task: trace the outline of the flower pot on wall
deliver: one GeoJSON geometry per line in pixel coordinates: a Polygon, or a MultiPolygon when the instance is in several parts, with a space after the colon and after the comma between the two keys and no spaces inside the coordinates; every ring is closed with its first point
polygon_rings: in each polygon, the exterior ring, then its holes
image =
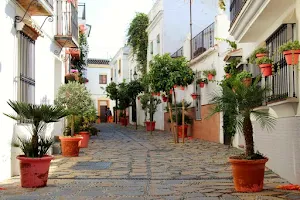
{"type": "Polygon", "coordinates": [[[265,57],[268,55],[265,53],[258,53],[257,55],[256,53],[256,58],[260,58],[265,57]]]}
{"type": "Polygon", "coordinates": [[[196,93],[192,93],[191,96],[194,100],[198,98],[197,97],[198,95],[196,93]]]}
{"type": "Polygon", "coordinates": [[[157,122],[154,121],[152,122],[148,121],[147,121],[145,122],[146,126],[146,130],[149,131],[154,131],[155,129],[155,123],[157,122]]]}
{"type": "Polygon", "coordinates": [[[244,78],[242,81],[245,86],[248,87],[252,84],[252,78],[244,78]]]}
{"type": "MultiPolygon", "coordinates": [[[[183,132],[183,126],[181,125],[179,126],[177,126],[178,137],[181,138],[182,138],[183,132]]],[[[188,125],[184,125],[184,137],[187,137],[187,133],[188,125]]]]}
{"type": "Polygon", "coordinates": [[[271,76],[272,74],[272,64],[260,64],[259,66],[261,69],[261,73],[264,75],[262,76],[268,77],[266,76],[271,76]]]}
{"type": "Polygon", "coordinates": [[[204,88],[205,84],[204,82],[200,82],[199,84],[200,88],[204,88]]]}
{"type": "Polygon", "coordinates": [[[286,61],[288,65],[297,65],[299,61],[299,58],[300,50],[292,50],[288,51],[284,51],[283,53],[285,56],[286,61]]]}
{"type": "Polygon", "coordinates": [[[227,73],[226,72],[226,77],[228,80],[231,76],[231,74],[227,73]]]}
{"type": "Polygon", "coordinates": [[[262,191],[264,182],[264,178],[265,164],[268,160],[268,158],[257,160],[246,160],[238,159],[234,157],[230,157],[229,160],[232,166],[232,170],[234,182],[235,190],[238,192],[257,192],[262,191]]]}
{"type": "Polygon", "coordinates": [[[53,156],[46,155],[41,158],[32,158],[26,157],[22,155],[23,156],[17,156],[17,159],[21,160],[20,161],[20,172],[21,186],[25,188],[35,188],[44,187],[47,185],[48,175],[51,160],[53,159],[53,156]]]}
{"type": "Polygon", "coordinates": [[[185,90],[185,87],[184,86],[180,86],[181,91],[182,90],[185,90]]]}
{"type": "Polygon", "coordinates": [[[162,98],[163,102],[167,102],[168,100],[169,99],[165,96],[162,96],[162,98]]]}
{"type": "Polygon", "coordinates": [[[64,137],[60,136],[59,138],[61,141],[62,155],[66,157],[77,157],[79,154],[79,141],[80,141],[84,138],[82,137],[64,137]]]}
{"type": "Polygon", "coordinates": [[[213,78],[214,77],[213,74],[208,74],[207,77],[209,81],[210,79],[210,82],[213,78]]]}

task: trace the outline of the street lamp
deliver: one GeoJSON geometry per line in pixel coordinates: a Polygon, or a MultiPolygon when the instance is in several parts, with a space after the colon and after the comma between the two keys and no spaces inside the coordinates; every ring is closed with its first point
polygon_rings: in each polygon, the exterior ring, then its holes
{"type": "Polygon", "coordinates": [[[136,71],[135,71],[133,75],[135,81],[136,80],[137,80],[138,75],[136,71]]]}

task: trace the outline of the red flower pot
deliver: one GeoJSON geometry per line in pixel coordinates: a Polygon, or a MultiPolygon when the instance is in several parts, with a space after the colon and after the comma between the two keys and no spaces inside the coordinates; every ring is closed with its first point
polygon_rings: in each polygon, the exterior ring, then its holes
{"type": "Polygon", "coordinates": [[[174,85],[173,88],[176,88],[177,86],[178,85],[174,85]]]}
{"type": "Polygon", "coordinates": [[[79,147],[82,148],[87,148],[88,146],[88,145],[90,138],[90,133],[86,131],[81,131],[83,132],[78,132],[80,133],[78,134],[84,138],[80,141],[79,142],[79,147]]]}
{"type": "Polygon", "coordinates": [[[264,183],[264,178],[265,164],[268,160],[268,158],[257,160],[246,160],[238,159],[234,157],[230,157],[229,160],[232,166],[232,170],[234,182],[235,190],[238,192],[258,192],[262,191],[264,183]]]}
{"type": "Polygon", "coordinates": [[[248,87],[252,84],[252,78],[244,78],[242,81],[245,86],[248,87]]]}
{"type": "Polygon", "coordinates": [[[228,80],[231,76],[231,74],[227,73],[226,72],[226,77],[228,80]]]}
{"type": "Polygon", "coordinates": [[[208,80],[212,80],[214,76],[212,74],[208,74],[208,80]]]}
{"type": "Polygon", "coordinates": [[[191,96],[194,100],[197,99],[197,94],[193,93],[192,95],[191,93],[191,96]]]}
{"type": "Polygon", "coordinates": [[[155,129],[155,122],[156,124],[155,120],[154,122],[147,121],[145,122],[146,126],[146,130],[149,131],[154,131],[155,129]]]}
{"type": "Polygon", "coordinates": [[[156,93],[152,92],[152,96],[156,96],[156,93]]]}
{"type": "Polygon", "coordinates": [[[164,96],[162,98],[163,102],[167,102],[168,100],[168,98],[164,96]]]}
{"type": "Polygon", "coordinates": [[[200,82],[199,84],[200,88],[204,88],[205,84],[204,82],[200,82]]]}
{"type": "Polygon", "coordinates": [[[185,90],[185,87],[184,86],[180,86],[181,91],[182,90],[185,90]]]}
{"type": "Polygon", "coordinates": [[[266,76],[271,76],[272,74],[272,64],[262,64],[258,66],[261,68],[261,73],[264,75],[262,76],[268,77],[266,76]]]}
{"type": "Polygon", "coordinates": [[[123,125],[124,125],[124,120],[125,118],[124,117],[120,117],[120,124],[123,125]]]}
{"type": "Polygon", "coordinates": [[[260,53],[255,55],[257,56],[255,57],[259,58],[266,57],[268,55],[265,53],[260,53]]]}
{"type": "Polygon", "coordinates": [[[79,154],[79,141],[80,141],[84,138],[82,137],[64,137],[60,136],[59,138],[61,141],[61,143],[62,155],[66,157],[77,157],[79,154]]]}
{"type": "Polygon", "coordinates": [[[172,88],[169,92],[171,95],[173,92],[172,88]]]}
{"type": "Polygon", "coordinates": [[[121,117],[120,120],[121,125],[123,126],[127,126],[128,125],[128,121],[127,117],[121,117]]]}
{"type": "MultiPolygon", "coordinates": [[[[181,125],[177,127],[178,133],[178,137],[181,138],[182,138],[183,132],[183,126],[181,125]]],[[[187,137],[187,133],[188,125],[184,125],[184,137],[187,137]]]]}
{"type": "Polygon", "coordinates": [[[46,155],[41,158],[30,158],[23,155],[19,156],[17,156],[17,159],[21,160],[20,161],[20,166],[21,186],[25,188],[35,188],[44,187],[47,185],[48,175],[51,160],[53,159],[53,156],[46,155]]]}
{"type": "Polygon", "coordinates": [[[299,61],[299,58],[300,50],[292,50],[288,51],[284,51],[283,53],[285,56],[286,61],[288,65],[297,65],[299,61]]]}
{"type": "Polygon", "coordinates": [[[160,96],[160,92],[157,92],[156,95],[159,96],[160,96]]]}

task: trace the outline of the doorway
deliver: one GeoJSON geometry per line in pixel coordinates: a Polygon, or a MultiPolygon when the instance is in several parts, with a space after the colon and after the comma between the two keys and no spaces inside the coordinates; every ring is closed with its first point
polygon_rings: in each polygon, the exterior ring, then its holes
{"type": "Polygon", "coordinates": [[[107,110],[107,106],[106,105],[104,106],[105,105],[100,105],[100,118],[101,122],[107,122],[106,112],[107,110]]]}

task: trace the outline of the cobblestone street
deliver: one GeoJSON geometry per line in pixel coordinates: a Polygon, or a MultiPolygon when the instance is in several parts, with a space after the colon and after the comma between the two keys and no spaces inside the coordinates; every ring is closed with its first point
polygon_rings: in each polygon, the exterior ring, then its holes
{"type": "Polygon", "coordinates": [[[74,199],[118,199],[123,200],[130,199],[134,200],[143,199],[187,199],[210,200],[265,200],[288,199],[300,199],[300,192],[274,189],[277,185],[288,183],[269,170],[265,171],[265,190],[260,193],[234,193],[230,166],[227,162],[227,158],[231,155],[241,153],[236,148],[229,149],[224,145],[196,140],[187,140],[185,144],[173,144],[171,134],[163,132],[155,132],[151,135],[140,126],[138,132],[132,127],[123,127],[113,124],[103,124],[98,126],[101,131],[98,137],[92,137],[89,148],[81,150],[80,156],[75,158],[65,158],[61,156],[56,156],[51,165],[48,187],[37,189],[22,189],[17,178],[0,183],[0,195],[0,199],[20,200],[47,199],[58,199],[63,200],[74,199]]]}

